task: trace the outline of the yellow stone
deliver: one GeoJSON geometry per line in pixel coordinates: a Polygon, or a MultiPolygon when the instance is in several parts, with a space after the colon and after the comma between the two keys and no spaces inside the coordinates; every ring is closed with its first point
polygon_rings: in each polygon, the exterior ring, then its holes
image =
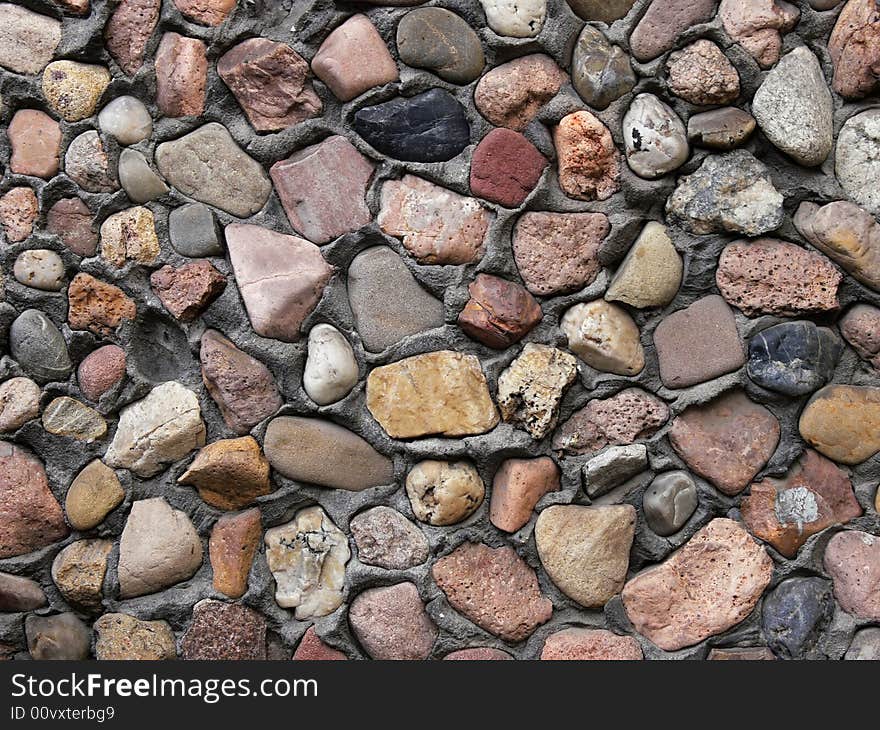
{"type": "Polygon", "coordinates": [[[143,265],[152,265],[157,259],[161,250],[156,232],[153,213],[145,207],[137,206],[115,214],[107,218],[101,226],[101,255],[114,266],[123,267],[128,260],[143,265]]]}
{"type": "Polygon", "coordinates": [[[880,388],[867,386],[829,385],[818,391],[810,400],[800,417],[799,428],[802,437],[819,452],[839,463],[850,465],[859,464],[880,451],[880,388]]]}
{"type": "Polygon", "coordinates": [[[111,79],[108,69],[102,66],[65,60],[49,63],[44,70],[42,82],[43,93],[52,108],[66,121],[72,122],[81,120],[91,116],[111,79]]]}
{"type": "Polygon", "coordinates": [[[103,436],[107,430],[106,422],[100,413],[88,406],[70,397],[63,396],[54,399],[46,408],[43,413],[42,422],[46,431],[55,435],[70,437],[78,440],[90,442],[103,436]]]}

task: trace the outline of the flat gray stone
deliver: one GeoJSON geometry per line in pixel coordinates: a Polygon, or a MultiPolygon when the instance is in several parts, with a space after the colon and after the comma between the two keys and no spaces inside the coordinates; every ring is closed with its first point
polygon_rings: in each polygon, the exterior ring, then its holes
{"type": "Polygon", "coordinates": [[[173,209],[169,215],[169,235],[172,247],[181,255],[193,258],[222,255],[224,250],[214,213],[208,206],[200,203],[192,203],[173,209]]]}
{"type": "Polygon", "coordinates": [[[43,312],[35,309],[28,309],[16,318],[9,331],[9,343],[11,355],[27,373],[37,381],[43,383],[53,381],[66,380],[73,367],[64,338],[59,330],[43,312]]]}
{"type": "Polygon", "coordinates": [[[135,203],[144,203],[161,197],[168,193],[168,187],[150,166],[144,155],[136,150],[124,149],[119,156],[118,175],[119,180],[128,197],[135,203]]]}

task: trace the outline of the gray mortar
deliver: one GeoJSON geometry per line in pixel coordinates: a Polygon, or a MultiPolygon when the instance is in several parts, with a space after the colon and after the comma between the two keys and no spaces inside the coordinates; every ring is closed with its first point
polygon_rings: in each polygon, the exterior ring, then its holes
{"type": "MultiPolygon", "coordinates": [[[[144,396],[155,383],[172,377],[197,392],[210,441],[233,436],[201,383],[198,360],[199,338],[206,327],[216,328],[271,369],[287,403],[279,413],[320,416],[349,427],[395,460],[395,485],[355,493],[300,484],[273,473],[275,492],[258,500],[264,529],[289,521],[299,509],[318,502],[346,533],[352,516],[371,506],[388,505],[414,519],[402,482],[410,466],[422,458],[467,457],[473,460],[488,488],[487,501],[464,523],[446,528],[421,525],[433,552],[427,564],[404,571],[389,571],[359,563],[355,548],[347,570],[347,602],[366,588],[412,580],[441,631],[431,657],[469,646],[495,646],[526,660],[539,657],[546,635],[568,626],[605,627],[635,636],[649,659],[704,658],[711,647],[762,645],[759,604],[747,619],[729,631],[677,652],[666,653],[635,633],[617,596],[601,611],[587,611],[560,592],[541,569],[532,534],[535,520],[508,537],[487,520],[492,477],[503,459],[550,453],[550,435],[539,443],[507,423],[484,435],[460,439],[391,440],[366,411],[363,379],[341,402],[318,408],[301,388],[306,342],[288,344],[254,335],[225,257],[209,259],[230,281],[225,291],[200,320],[186,326],[172,320],[153,293],[144,267],[111,268],[99,256],[81,262],[54,237],[40,232],[24,243],[0,246],[7,302],[18,311],[37,306],[61,326],[75,363],[104,341],[87,332],[71,332],[66,325],[66,293],[41,292],[19,285],[10,274],[14,257],[27,248],[49,248],[61,254],[69,279],[80,269],[116,284],[138,301],[139,321],[124,325],[113,338],[129,355],[128,380],[102,398],[98,409],[108,417],[109,436],[91,445],[51,436],[36,422],[28,423],[10,438],[34,451],[45,463],[51,488],[61,503],[72,478],[110,442],[120,407],[144,396]],[[537,572],[541,588],[554,602],[553,618],[522,643],[510,646],[456,613],[430,578],[430,565],[465,540],[512,546],[537,572]],[[168,367],[158,368],[155,351],[142,345],[146,331],[167,338],[168,367]]],[[[63,39],[54,57],[106,64],[114,78],[97,109],[122,93],[139,97],[157,118],[152,59],[163,31],[173,30],[208,43],[209,72],[206,111],[201,118],[157,119],[152,138],[134,146],[151,160],[156,146],[214,120],[226,126],[239,145],[266,167],[332,134],[342,134],[378,165],[366,199],[375,218],[382,181],[411,172],[466,195],[472,147],[493,127],[476,112],[472,99],[476,82],[460,87],[399,63],[401,80],[341,105],[319,80],[314,84],[324,104],[323,115],[276,134],[256,134],[216,71],[216,59],[237,42],[258,35],[286,42],[309,61],[329,32],[353,12],[366,12],[395,56],[396,23],[410,8],[377,7],[320,0],[240,0],[231,18],[216,30],[190,23],[166,0],[142,69],[127,80],[102,46],[102,30],[113,7],[107,0],[92,0],[92,12],[85,20],[64,16],[63,39]],[[431,164],[401,163],[378,154],[350,129],[354,113],[362,107],[433,87],[448,89],[464,106],[472,129],[472,145],[450,162],[431,164]]],[[[570,305],[598,297],[645,220],[664,220],[663,207],[675,184],[675,174],[652,182],[639,179],[624,164],[621,192],[603,203],[583,203],[562,195],[553,164],[521,208],[513,212],[488,203],[497,215],[488,232],[486,256],[474,266],[418,266],[397,240],[381,233],[375,224],[321,247],[326,259],[339,270],[302,330],[324,321],[339,327],[353,342],[363,378],[371,367],[423,352],[447,348],[478,355],[494,395],[498,376],[522,349],[518,345],[499,353],[467,338],[454,323],[478,271],[519,279],[509,244],[513,225],[523,210],[596,211],[607,213],[613,228],[599,255],[606,268],[592,285],[574,294],[543,300],[544,319],[525,340],[565,347],[558,320],[570,305]],[[378,354],[366,353],[355,330],[345,288],[346,267],[358,252],[378,243],[393,247],[424,287],[446,302],[446,326],[408,338],[378,354]]],[[[633,311],[649,364],[634,378],[600,373],[579,362],[579,380],[564,394],[559,423],[592,398],[605,398],[633,384],[660,395],[674,414],[738,385],[777,415],[783,429],[779,447],[761,475],[782,475],[803,449],[796,420],[808,397],[793,399],[759,388],[741,371],[689,388],[671,391],[660,384],[651,333],[664,316],[714,292],[714,271],[720,250],[735,237],[719,235],[695,236],[673,227],[669,232],[685,260],[684,285],[665,310],[633,311]]],[[[194,489],[175,484],[189,458],[148,480],[118,471],[127,499],[97,528],[25,556],[0,561],[0,570],[33,577],[43,586],[51,604],[39,614],[70,610],[49,577],[51,562],[63,546],[85,537],[119,538],[132,501],[158,495],[189,515],[203,539],[206,560],[194,578],[156,594],[119,601],[117,575],[118,543],[111,554],[103,610],[168,621],[179,639],[189,624],[192,606],[202,598],[228,599],[213,590],[206,541],[220,512],[202,502],[194,489]]],[[[488,29],[479,0],[433,0],[425,4],[457,11],[479,34],[489,68],[527,53],[546,52],[567,70],[574,41],[583,24],[562,0],[548,0],[547,21],[535,39],[501,38],[488,29]]],[[[650,532],[641,513],[641,496],[650,481],[648,473],[597,503],[619,497],[640,511],[629,575],[666,557],[715,516],[737,516],[740,497],[728,498],[698,478],[700,505],[681,532],[664,539],[650,532]]],[[[770,167],[774,183],[785,197],[786,219],[777,236],[808,246],[792,225],[791,216],[803,200],[823,202],[845,198],[833,174],[834,156],[814,171],[799,166],[776,150],[758,131],[745,147],[770,167]]],[[[274,584],[261,549],[242,602],[266,615],[271,634],[271,657],[288,657],[311,622],[300,622],[273,601],[274,584]]],[[[5,171],[0,194],[19,184],[34,186],[40,201],[39,228],[52,202],[78,193],[95,212],[98,225],[111,214],[131,206],[124,193],[90,195],[61,173],[47,183],[5,171]]],[[[621,121],[634,94],[655,91],[685,120],[701,109],[672,96],[665,87],[665,56],[636,67],[640,80],[632,92],[595,115],[607,124],[622,150],[621,121]]],[[[740,73],[744,109],[765,74],[714,20],[686,31],[677,48],[703,36],[719,43],[740,73]]],[[[819,13],[797,0],[802,16],[796,32],[785,36],[783,53],[804,43],[817,53],[827,78],[833,73],[825,44],[838,11],[819,13]]],[[[775,566],[771,587],[791,575],[825,575],[821,556],[836,527],[810,538],[794,560],[786,560],[769,547],[775,566]]],[[[524,132],[550,160],[556,158],[548,128],[569,112],[587,107],[568,84],[524,132]]],[[[880,456],[848,470],[865,515],[846,526],[880,534],[880,521],[871,504],[880,475],[880,456]]],[[[2,126],[18,108],[48,109],[40,91],[40,78],[2,73],[2,126]]],[[[345,606],[314,623],[320,636],[352,657],[365,657],[349,626],[345,606]]],[[[537,508],[554,503],[589,504],[580,484],[585,456],[561,459],[562,490],[544,497],[537,508]]],[[[154,212],[162,252],[156,265],[186,263],[170,246],[167,227],[169,209],[191,201],[173,189],[164,199],[146,204],[154,212]]],[[[831,658],[841,658],[860,623],[838,608],[818,647],[831,658]]],[[[877,375],[848,348],[835,371],[833,382],[878,385],[877,375]]],[[[652,472],[686,468],[665,439],[668,425],[647,442],[652,472]]],[[[602,28],[612,42],[628,50],[628,37],[649,2],[640,0],[627,17],[602,28]]],[[[293,234],[274,190],[265,207],[247,222],[293,234]]],[[[5,331],[13,315],[8,305],[0,304],[0,380],[23,373],[8,355],[5,331]]],[[[24,650],[23,613],[0,615],[0,640],[24,650]]],[[[880,296],[847,277],[839,292],[842,305],[864,300],[880,306],[880,296]]],[[[59,394],[83,397],[74,377],[45,387],[42,406],[59,394]]],[[[874,102],[844,103],[835,95],[835,135],[846,119],[874,102]]],[[[744,338],[782,319],[771,317],[749,319],[737,312],[738,329],[744,338]]],[[[97,127],[95,117],[63,126],[63,150],[78,133],[97,127]]],[[[49,0],[24,0],[21,4],[53,17],[63,17],[49,0]]],[[[694,171],[707,153],[696,147],[680,174],[694,171]]],[[[0,134],[0,162],[8,163],[8,140],[0,134]]],[[[815,318],[816,323],[833,325],[837,314],[815,318]]],[[[216,210],[222,226],[237,219],[216,210]]],[[[252,432],[262,442],[265,422],[252,432]]],[[[104,137],[114,156],[119,149],[104,137]]]]}

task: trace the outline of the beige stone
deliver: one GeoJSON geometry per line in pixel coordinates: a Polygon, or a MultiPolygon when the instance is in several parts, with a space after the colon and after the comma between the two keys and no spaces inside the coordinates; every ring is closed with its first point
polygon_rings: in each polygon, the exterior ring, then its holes
{"type": "Polygon", "coordinates": [[[71,604],[88,611],[100,611],[103,594],[103,585],[107,569],[108,557],[114,546],[112,540],[88,539],[71,543],[59,552],[52,564],[51,573],[53,581],[66,601],[71,604]]]}
{"type": "Polygon", "coordinates": [[[107,430],[106,420],[94,409],[72,398],[66,396],[62,396],[52,400],[43,411],[42,420],[43,426],[47,432],[57,435],[72,438],[80,441],[91,442],[104,436],[107,430]]]}
{"type": "Polygon", "coordinates": [[[179,483],[195,486],[204,501],[217,508],[227,510],[240,509],[252,503],[256,498],[270,493],[272,489],[269,478],[269,462],[261,452],[258,442],[251,435],[239,438],[218,440],[202,448],[188,468],[178,479],[179,483]]]}
{"type": "Polygon", "coordinates": [[[50,105],[65,121],[74,122],[91,116],[111,79],[108,69],[103,66],[66,60],[59,60],[48,64],[43,72],[42,85],[43,93],[50,105]]]}
{"type": "Polygon", "coordinates": [[[155,226],[153,213],[145,207],[137,206],[112,215],[105,220],[100,229],[101,241],[101,256],[114,266],[121,267],[128,261],[145,265],[153,265],[161,252],[155,226]]]}
{"type": "Polygon", "coordinates": [[[590,366],[600,371],[629,376],[641,372],[645,365],[645,356],[640,340],[640,332],[632,317],[620,306],[599,299],[588,303],[577,304],[567,311],[561,321],[561,329],[567,338],[569,348],[590,366]]]}
{"type": "Polygon", "coordinates": [[[440,526],[452,525],[462,521],[475,512],[483,502],[485,489],[482,479],[473,464],[465,461],[452,462],[433,460],[424,460],[415,465],[406,477],[406,490],[416,518],[429,524],[440,526]]]}
{"type": "Polygon", "coordinates": [[[639,309],[666,306],[675,298],[681,284],[683,268],[682,259],[669,236],[667,229],[663,224],[652,221],[646,224],[617,270],[605,295],[605,300],[622,302],[639,309]]]}
{"type": "Polygon", "coordinates": [[[68,522],[76,529],[82,531],[91,529],[99,525],[112,510],[119,506],[125,497],[125,493],[114,471],[96,459],[88,464],[73,480],[66,496],[65,507],[68,522]]]}
{"type": "Polygon", "coordinates": [[[145,621],[126,614],[118,613],[103,614],[95,623],[94,628],[97,635],[95,647],[96,659],[105,661],[122,660],[169,660],[177,658],[174,634],[166,621],[145,621]]]}

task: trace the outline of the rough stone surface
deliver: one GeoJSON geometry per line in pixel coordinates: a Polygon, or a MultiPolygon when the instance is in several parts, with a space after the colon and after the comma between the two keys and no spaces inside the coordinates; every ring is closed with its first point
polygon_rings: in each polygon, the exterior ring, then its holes
{"type": "Polygon", "coordinates": [[[494,349],[505,349],[523,338],[541,321],[543,314],[539,303],[525,288],[518,284],[488,274],[479,274],[468,287],[470,297],[458,317],[458,323],[462,330],[471,337],[494,349]]]}
{"type": "Polygon", "coordinates": [[[187,660],[215,661],[230,660],[262,660],[267,658],[266,632],[267,628],[265,618],[258,612],[244,605],[206,599],[194,605],[192,622],[181,639],[181,658],[187,660]]]}
{"type": "Polygon", "coordinates": [[[868,533],[856,530],[838,532],[827,545],[824,556],[824,567],[832,579],[835,598],[843,609],[857,618],[873,621],[880,620],[880,538],[868,533]]]}
{"type": "Polygon", "coordinates": [[[55,203],[49,210],[47,214],[46,227],[49,232],[59,237],[67,248],[77,255],[87,257],[94,255],[97,246],[98,236],[93,226],[92,214],[87,205],[80,198],[63,198],[55,203]]]}
{"type": "Polygon", "coordinates": [[[175,6],[184,17],[202,25],[215,26],[222,24],[232,11],[236,8],[237,0],[173,0],[175,6]]]}
{"type": "Polygon", "coordinates": [[[880,370],[880,309],[866,304],[858,304],[849,310],[839,323],[841,333],[846,341],[850,344],[860,357],[872,365],[875,370],[880,370]]]}
{"type": "Polygon", "coordinates": [[[470,173],[470,187],[473,194],[508,208],[517,208],[526,200],[538,183],[548,161],[532,143],[520,133],[509,129],[499,128],[491,131],[482,139],[473,152],[470,173]]]}
{"type": "Polygon", "coordinates": [[[99,335],[110,335],[125,321],[134,319],[137,312],[135,302],[118,287],[81,272],[76,275],[68,287],[68,325],[75,330],[88,330],[99,335]]]}
{"type": "Polygon", "coordinates": [[[849,99],[857,99],[865,97],[876,89],[878,80],[878,63],[880,51],[880,10],[872,0],[850,0],[844,7],[828,40],[828,51],[834,64],[833,87],[838,94],[849,99]]]}
{"type": "Polygon", "coordinates": [[[487,647],[473,647],[475,648],[462,649],[451,652],[444,657],[443,660],[458,661],[478,661],[513,660],[512,656],[503,650],[487,647]]]}
{"type": "Polygon", "coordinates": [[[272,491],[269,478],[269,462],[262,454],[258,443],[251,435],[238,438],[214,441],[201,449],[185,472],[178,478],[178,482],[196,487],[202,500],[219,509],[228,510],[240,509],[252,503],[255,499],[272,491]]]}
{"type": "Polygon", "coordinates": [[[162,4],[160,0],[121,0],[113,12],[104,30],[105,43],[110,54],[127,76],[134,76],[143,63],[147,47],[158,21],[162,4]]]}
{"type": "Polygon", "coordinates": [[[634,444],[623,446],[612,446],[588,461],[583,467],[585,490],[588,496],[594,498],[605,494],[636,476],[648,468],[647,450],[645,444],[634,444]]]}
{"type": "Polygon", "coordinates": [[[41,391],[39,386],[33,381],[25,377],[13,377],[0,384],[0,433],[12,433],[29,421],[39,416],[41,391]]]}
{"type": "Polygon", "coordinates": [[[226,286],[226,278],[210,263],[204,260],[186,264],[179,268],[166,265],[151,274],[150,279],[152,288],[165,307],[177,319],[183,321],[191,321],[199,317],[222,292],[226,286]]]}
{"type": "MultiPolygon", "coordinates": [[[[68,146],[64,159],[64,169],[67,175],[85,191],[93,193],[108,193],[117,191],[120,186],[115,172],[116,166],[107,151],[98,133],[92,129],[77,136],[68,146]]],[[[56,166],[50,175],[58,170],[56,166]]]]}
{"type": "Polygon", "coordinates": [[[803,659],[815,653],[815,645],[822,630],[831,619],[833,611],[833,602],[830,585],[826,579],[799,577],[783,581],[764,599],[762,607],[762,629],[769,646],[779,657],[787,659],[803,659]]]}
{"type": "Polygon", "coordinates": [[[34,109],[21,109],[16,111],[8,125],[7,130],[11,151],[8,168],[15,173],[48,179],[54,176],[59,168],[62,136],[59,124],[45,113],[34,109]]]}
{"type": "Polygon", "coordinates": [[[22,74],[37,74],[49,63],[62,37],[62,27],[60,21],[17,5],[2,3],[0,9],[0,65],[11,71],[22,74]]]}
{"type": "Polygon", "coordinates": [[[174,634],[166,621],[145,621],[123,613],[106,613],[93,624],[96,635],[95,648],[96,659],[109,661],[132,660],[155,661],[177,659],[177,654],[174,634]]]}
{"type": "Polygon", "coordinates": [[[647,62],[661,55],[672,48],[681,34],[692,26],[709,21],[714,14],[717,4],[717,0],[654,0],[643,15],[630,36],[630,44],[632,52],[636,59],[642,62],[647,62]]]}
{"type": "Polygon", "coordinates": [[[383,506],[377,506],[360,513],[351,520],[350,528],[356,546],[359,561],[367,565],[373,565],[389,570],[403,570],[423,564],[428,558],[430,551],[428,540],[419,528],[394,509],[383,506]]]}
{"type": "Polygon", "coordinates": [[[103,585],[107,569],[108,557],[113,548],[113,541],[98,539],[74,541],[59,552],[52,563],[51,572],[52,579],[59,591],[68,603],[87,612],[100,611],[103,594],[103,585]]]}
{"type": "Polygon", "coordinates": [[[782,46],[782,35],[792,30],[799,20],[800,12],[796,6],[783,0],[722,0],[718,14],[723,27],[727,34],[755,59],[762,68],[769,68],[778,61],[782,46]]]}
{"type": "Polygon", "coordinates": [[[817,326],[810,321],[797,321],[773,326],[761,331],[751,338],[748,346],[749,356],[747,373],[752,380],[763,387],[792,396],[797,396],[811,393],[830,380],[843,349],[841,341],[831,329],[817,326]]]}
{"type": "Polygon", "coordinates": [[[138,264],[149,265],[154,263],[160,254],[160,247],[155,227],[155,220],[152,211],[142,206],[137,206],[112,215],[103,222],[100,229],[101,241],[101,256],[114,266],[121,267],[130,261],[138,264]]]}
{"type": "Polygon", "coordinates": [[[100,99],[110,82],[111,76],[106,67],[93,64],[86,64],[73,61],[62,60],[50,63],[43,72],[42,81],[43,94],[56,113],[66,121],[73,122],[92,116],[100,99]]]}
{"type": "Polygon", "coordinates": [[[465,520],[479,508],[485,495],[485,486],[476,468],[469,461],[449,462],[433,460],[426,460],[415,465],[406,477],[406,491],[416,518],[431,525],[448,526],[465,520]]]}
{"type": "Polygon", "coordinates": [[[616,148],[609,129],[597,118],[587,111],[578,111],[563,117],[553,131],[553,139],[558,159],[558,178],[561,189],[567,196],[580,200],[606,200],[619,190],[620,164],[620,153],[616,148]]]}
{"type": "Polygon", "coordinates": [[[357,639],[371,658],[381,660],[420,660],[428,657],[439,633],[437,628],[425,610],[417,588],[411,582],[403,582],[389,586],[369,588],[353,599],[349,611],[349,622],[357,639]]]}
{"type": "Polygon", "coordinates": [[[817,392],[809,401],[800,416],[799,429],[802,438],[819,452],[840,463],[850,465],[858,464],[880,451],[880,388],[870,386],[828,385],[817,392]]]}
{"type": "Polygon", "coordinates": [[[695,105],[720,105],[734,102],[740,94],[740,80],[737,70],[716,44],[709,40],[701,39],[670,55],[667,61],[667,71],[670,90],[677,96],[695,105]]]}
{"type": "Polygon", "coordinates": [[[168,117],[200,116],[204,110],[208,64],[206,56],[206,46],[202,41],[184,36],[174,32],[165,32],[162,37],[155,56],[156,84],[157,88],[156,103],[162,113],[168,117]]]}
{"type": "Polygon", "coordinates": [[[554,633],[547,637],[541,653],[541,660],[595,661],[600,660],[615,660],[630,661],[643,659],[642,649],[634,638],[627,636],[619,636],[603,629],[594,630],[577,628],[569,628],[554,633]]]}
{"type": "Polygon", "coordinates": [[[531,459],[506,459],[496,472],[493,480],[490,510],[490,519],[493,525],[506,532],[513,533],[527,524],[538,501],[546,494],[560,489],[560,469],[551,458],[545,456],[531,459]]]}
{"type": "Polygon", "coordinates": [[[62,396],[52,400],[43,410],[42,421],[43,428],[49,433],[82,441],[91,442],[102,437],[107,432],[107,424],[103,417],[95,410],[75,399],[66,396],[62,396]]]}
{"type": "Polygon", "coordinates": [[[69,524],[77,530],[84,531],[89,530],[99,525],[106,517],[111,512],[122,503],[125,493],[115,472],[97,459],[90,463],[78,473],[69,487],[65,500],[65,511],[69,524]]]}
{"type": "Polygon", "coordinates": [[[875,661],[880,660],[880,627],[867,627],[856,632],[850,645],[844,657],[845,660],[858,660],[875,661]]]}
{"type": "Polygon", "coordinates": [[[25,240],[32,234],[33,226],[39,212],[39,203],[31,187],[13,187],[0,198],[0,223],[6,236],[7,242],[14,243],[25,240]]]}
{"type": "Polygon", "coordinates": [[[567,311],[561,320],[560,327],[567,339],[568,347],[583,361],[597,370],[622,375],[635,375],[645,367],[645,356],[640,341],[640,333],[637,326],[626,310],[617,305],[598,299],[591,302],[576,305],[567,311]]]}
{"type": "Polygon", "coordinates": [[[213,588],[231,598],[240,598],[247,590],[250,570],[262,536],[260,513],[258,508],[252,508],[238,514],[222,515],[212,528],[209,543],[209,553],[213,576],[213,588]]]}
{"type": "Polygon", "coordinates": [[[877,154],[880,149],[880,110],[870,109],[850,117],[845,123],[838,134],[835,157],[835,174],[846,195],[855,203],[873,215],[880,215],[880,191],[874,183],[880,173],[880,159],[877,154]]]}
{"type": "Polygon", "coordinates": [[[669,236],[666,227],[659,223],[652,221],[646,224],[618,268],[605,294],[605,300],[618,301],[640,309],[666,306],[673,300],[681,285],[683,268],[682,259],[669,236]]]}
{"type": "Polygon", "coordinates": [[[347,660],[348,658],[344,653],[331,647],[322,641],[315,631],[314,627],[310,627],[305,633],[292,658],[295,660],[318,661],[330,661],[347,660]]]}

